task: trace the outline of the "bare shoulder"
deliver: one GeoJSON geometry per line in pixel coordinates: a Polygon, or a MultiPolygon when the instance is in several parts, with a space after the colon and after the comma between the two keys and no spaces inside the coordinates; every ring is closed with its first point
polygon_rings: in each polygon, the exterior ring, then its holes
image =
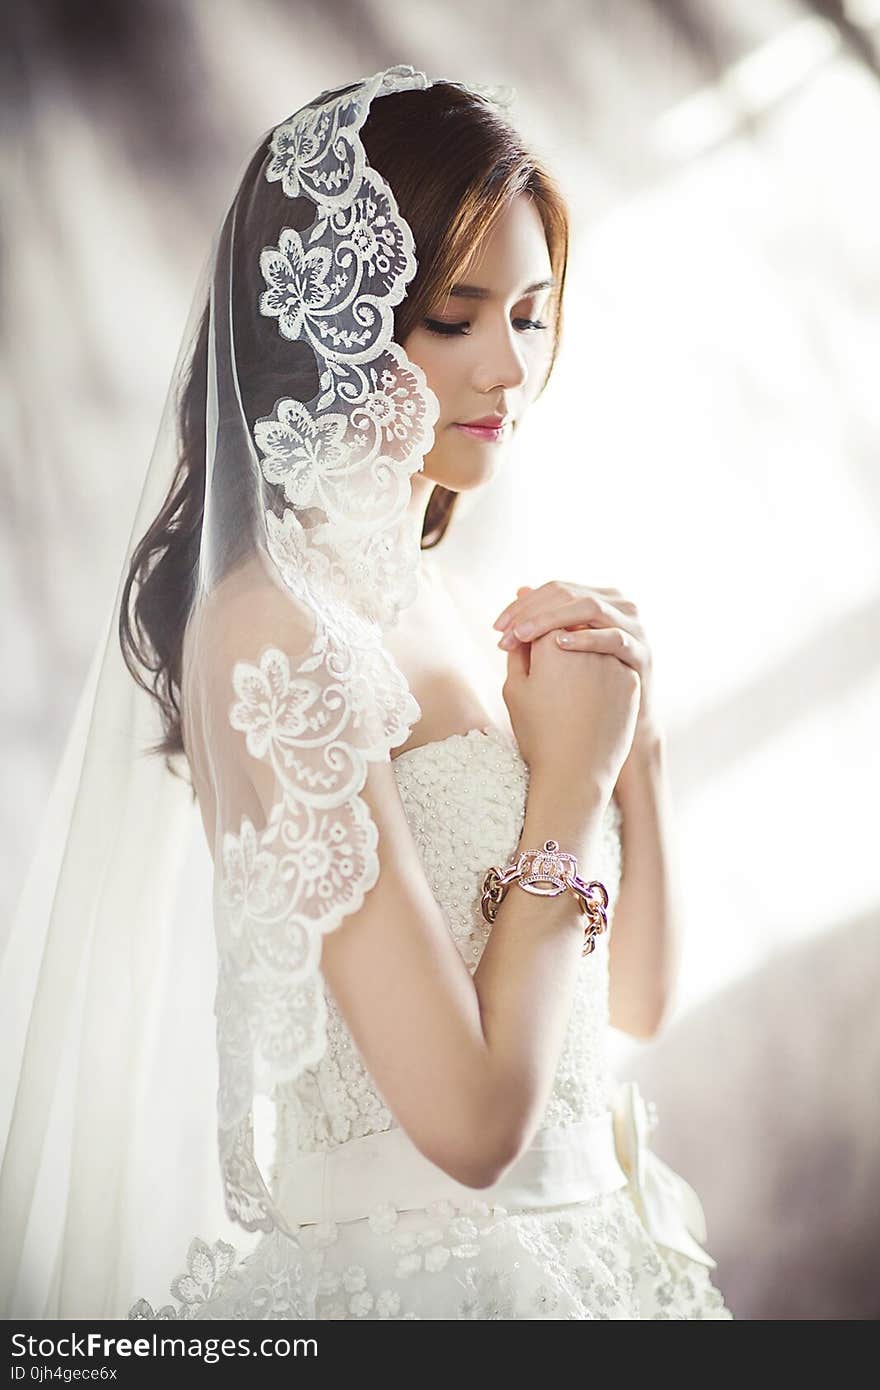
{"type": "Polygon", "coordinates": [[[206,603],[200,620],[204,654],[209,655],[212,663],[225,665],[240,660],[256,663],[268,648],[279,648],[292,659],[310,650],[318,619],[313,610],[289,591],[278,576],[274,577],[259,561],[251,561],[223,578],[206,603]]]}

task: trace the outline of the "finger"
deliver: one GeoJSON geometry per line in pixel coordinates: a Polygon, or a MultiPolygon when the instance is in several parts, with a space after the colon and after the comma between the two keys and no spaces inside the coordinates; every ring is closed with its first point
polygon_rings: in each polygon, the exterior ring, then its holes
{"type": "Polygon", "coordinates": [[[639,636],[634,627],[638,621],[636,608],[620,596],[618,591],[592,587],[585,592],[578,592],[563,602],[547,595],[548,585],[539,590],[520,590],[525,595],[508,606],[492,626],[502,631],[519,631],[523,624],[532,624],[531,632],[522,631],[521,636],[526,640],[531,640],[556,627],[593,624],[606,626],[621,625],[639,636]]]}
{"type": "Polygon", "coordinates": [[[611,613],[605,603],[589,596],[578,596],[562,603],[557,603],[551,607],[541,606],[540,602],[524,605],[509,629],[519,640],[532,640],[555,628],[585,626],[591,623],[610,625],[617,620],[619,615],[611,613]]]}
{"type": "Polygon", "coordinates": [[[530,668],[530,647],[525,644],[518,643],[507,652],[507,676],[528,675],[530,668]]]}
{"type": "Polygon", "coordinates": [[[507,624],[513,613],[517,610],[519,599],[526,594],[533,592],[531,586],[521,586],[517,591],[517,600],[512,601],[502,612],[494,622],[493,627],[500,630],[507,624]]]}
{"type": "Polygon", "coordinates": [[[538,611],[542,603],[546,606],[548,602],[547,594],[544,592],[548,586],[544,585],[541,589],[533,589],[525,586],[518,591],[518,598],[511,603],[499,616],[493,625],[500,630],[511,627],[513,621],[522,617],[525,613],[538,611]]]}
{"type": "Polygon", "coordinates": [[[632,635],[621,628],[611,627],[569,631],[557,633],[556,640],[561,649],[569,651],[589,651],[614,655],[641,674],[644,667],[644,653],[642,644],[633,639],[632,635]]]}

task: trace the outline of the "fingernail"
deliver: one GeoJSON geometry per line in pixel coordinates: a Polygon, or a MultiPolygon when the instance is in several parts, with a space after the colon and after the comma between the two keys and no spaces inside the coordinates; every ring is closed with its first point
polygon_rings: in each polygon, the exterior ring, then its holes
{"type": "Polygon", "coordinates": [[[508,650],[516,645],[516,638],[511,634],[507,634],[501,638],[501,639],[497,645],[500,648],[508,650]]]}
{"type": "Polygon", "coordinates": [[[534,631],[534,624],[529,622],[525,622],[518,625],[514,628],[515,635],[520,638],[527,638],[531,636],[534,631]]]}
{"type": "Polygon", "coordinates": [[[570,645],[574,639],[571,633],[561,633],[557,635],[557,642],[562,645],[570,645]]]}
{"type": "Polygon", "coordinates": [[[493,623],[493,627],[498,630],[503,630],[507,625],[508,622],[507,609],[493,623]]]}

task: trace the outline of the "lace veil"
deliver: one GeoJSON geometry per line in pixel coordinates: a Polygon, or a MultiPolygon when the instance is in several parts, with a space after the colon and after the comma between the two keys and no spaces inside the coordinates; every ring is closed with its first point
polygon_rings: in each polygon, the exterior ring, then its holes
{"type": "MultiPolygon", "coordinates": [[[[179,1253],[180,1233],[203,1229],[244,1239],[296,1239],[274,1203],[268,1165],[273,1090],[319,1060],[327,1044],[320,960],[323,937],[359,908],[378,875],[377,832],[363,793],[370,769],[405,740],[422,713],[384,639],[416,592],[421,540],[410,515],[411,478],[432,446],[439,406],[420,369],[393,339],[394,313],[417,269],[413,237],[387,182],[367,161],[359,132],[374,99],[430,84],[423,73],[398,65],[339,90],[323,92],[272,131],[252,159],[206,256],[114,597],[69,737],[2,961],[0,1272],[4,1316],[37,1318],[124,1317],[135,1292],[162,1286],[179,1253]],[[162,511],[177,518],[177,570],[142,565],[142,612],[176,592],[184,633],[179,682],[184,752],[155,755],[164,733],[156,700],[125,664],[119,628],[134,596],[125,582],[138,546],[162,511]],[[192,410],[205,409],[204,505],[176,512],[182,391],[192,410]],[[192,382],[195,362],[208,362],[203,381],[192,382]]],[[[303,1251],[297,1302],[305,1319],[314,1307],[315,1272],[303,1251]]]]}

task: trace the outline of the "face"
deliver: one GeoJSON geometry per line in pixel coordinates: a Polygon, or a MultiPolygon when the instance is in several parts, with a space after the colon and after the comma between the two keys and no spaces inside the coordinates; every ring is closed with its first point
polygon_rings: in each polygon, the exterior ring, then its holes
{"type": "Polygon", "coordinates": [[[465,491],[487,482],[496,473],[510,439],[513,422],[518,422],[542,386],[552,350],[553,326],[546,314],[552,288],[531,288],[553,277],[543,224],[529,195],[518,194],[474,253],[447,297],[430,306],[429,313],[402,344],[408,357],[422,368],[441,406],[432,450],[426,455],[420,475],[433,484],[438,483],[454,491],[465,491]],[[496,414],[507,418],[498,438],[470,433],[460,425],[496,414]]]}

